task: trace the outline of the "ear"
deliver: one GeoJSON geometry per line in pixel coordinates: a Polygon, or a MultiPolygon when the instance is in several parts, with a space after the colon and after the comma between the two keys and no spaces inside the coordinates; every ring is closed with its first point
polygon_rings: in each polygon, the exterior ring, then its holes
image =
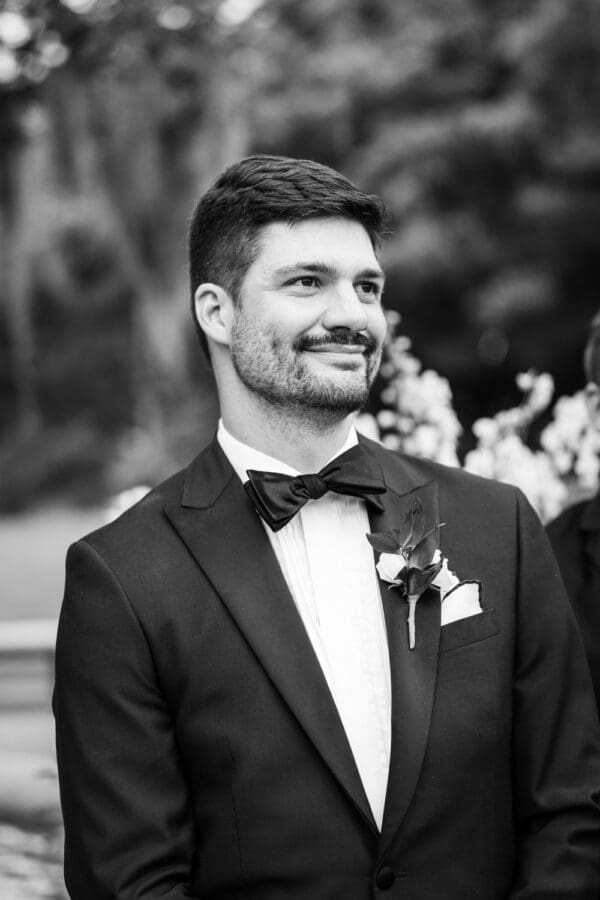
{"type": "Polygon", "coordinates": [[[221,345],[228,346],[234,306],[231,296],[220,286],[213,283],[203,283],[197,289],[194,295],[194,310],[196,321],[205,334],[208,340],[221,345]]]}
{"type": "Polygon", "coordinates": [[[593,382],[589,382],[585,388],[585,399],[590,419],[595,428],[600,429],[600,386],[593,382]]]}

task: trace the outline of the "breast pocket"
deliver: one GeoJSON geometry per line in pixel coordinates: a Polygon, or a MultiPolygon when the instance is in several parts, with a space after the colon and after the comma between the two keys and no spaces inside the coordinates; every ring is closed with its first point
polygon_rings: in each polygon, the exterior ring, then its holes
{"type": "Polygon", "coordinates": [[[482,641],[499,633],[499,628],[492,610],[485,610],[481,613],[458,620],[441,627],[439,653],[444,653],[457,648],[482,641]]]}

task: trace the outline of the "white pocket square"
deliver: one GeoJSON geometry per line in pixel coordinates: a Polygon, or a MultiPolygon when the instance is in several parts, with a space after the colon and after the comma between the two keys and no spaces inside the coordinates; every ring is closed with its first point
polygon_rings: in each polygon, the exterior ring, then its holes
{"type": "Polygon", "coordinates": [[[458,620],[482,613],[481,598],[481,583],[474,581],[466,581],[460,583],[444,594],[441,604],[441,626],[446,625],[458,620]]]}

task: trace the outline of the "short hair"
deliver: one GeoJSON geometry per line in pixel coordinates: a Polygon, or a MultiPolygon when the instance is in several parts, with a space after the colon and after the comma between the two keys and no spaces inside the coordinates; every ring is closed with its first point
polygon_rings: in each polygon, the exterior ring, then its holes
{"type": "MultiPolygon", "coordinates": [[[[375,251],[379,249],[382,236],[389,220],[388,208],[379,197],[363,193],[338,171],[313,161],[266,155],[255,155],[243,159],[225,170],[213,185],[201,198],[194,211],[189,232],[189,250],[192,309],[194,313],[194,294],[201,283],[210,282],[220,285],[237,302],[242,281],[260,249],[259,237],[261,228],[272,222],[294,223],[311,218],[334,217],[355,220],[365,227],[375,251]]],[[[196,322],[200,342],[208,357],[208,344],[203,331],[196,322]]]]}
{"type": "Polygon", "coordinates": [[[595,316],[591,323],[587,342],[584,353],[584,367],[585,373],[588,383],[592,383],[600,385],[600,310],[595,316]]]}

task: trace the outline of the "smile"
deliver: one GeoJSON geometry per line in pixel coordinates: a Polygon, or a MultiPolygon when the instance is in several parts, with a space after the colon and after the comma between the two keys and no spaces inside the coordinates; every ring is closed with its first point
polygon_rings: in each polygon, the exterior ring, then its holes
{"type": "Polygon", "coordinates": [[[359,345],[322,344],[314,347],[307,348],[306,352],[336,355],[364,355],[366,347],[359,345]]]}

